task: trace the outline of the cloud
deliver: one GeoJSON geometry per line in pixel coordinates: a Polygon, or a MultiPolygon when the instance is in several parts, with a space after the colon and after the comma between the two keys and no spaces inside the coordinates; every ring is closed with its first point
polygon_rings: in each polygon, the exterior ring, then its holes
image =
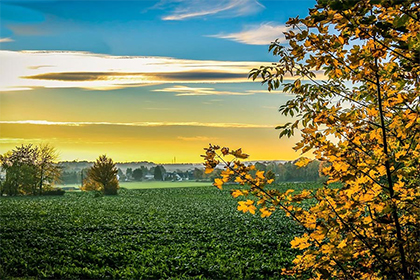
{"type": "Polygon", "coordinates": [[[196,88],[184,86],[176,86],[172,87],[154,90],[152,91],[159,92],[168,92],[175,93],[176,96],[198,96],[217,95],[252,95],[253,93],[246,92],[242,92],[220,91],[216,90],[213,88],[196,88]]]}
{"type": "Polygon", "coordinates": [[[246,92],[254,94],[257,93],[272,94],[276,94],[289,95],[293,96],[293,94],[279,90],[277,89],[278,90],[273,90],[269,91],[266,89],[264,90],[247,90],[246,92]]]}
{"type": "Polygon", "coordinates": [[[279,39],[280,42],[284,42],[285,38],[283,33],[289,30],[289,28],[283,25],[275,25],[271,23],[263,23],[258,26],[254,26],[247,28],[241,32],[228,34],[223,34],[209,35],[206,37],[212,37],[226,39],[234,41],[245,44],[254,45],[267,45],[274,41],[275,39],[279,39]]]}
{"type": "Polygon", "coordinates": [[[5,144],[13,144],[19,142],[23,143],[30,142],[28,143],[39,142],[45,142],[45,139],[33,138],[0,138],[0,143],[5,144]]]}
{"type": "Polygon", "coordinates": [[[11,38],[9,37],[5,37],[7,38],[0,38],[0,43],[13,42],[15,41],[11,38]]]}
{"type": "Polygon", "coordinates": [[[161,1],[158,6],[164,6],[174,2],[177,4],[175,10],[169,15],[163,17],[162,20],[182,20],[213,15],[219,15],[227,17],[235,17],[253,14],[258,12],[265,7],[256,0],[220,0],[216,1],[200,0],[183,0],[171,1],[165,0],[167,1],[161,1]]]}
{"type": "Polygon", "coordinates": [[[146,85],[170,83],[226,83],[251,82],[246,78],[250,70],[270,62],[226,61],[177,59],[165,57],[115,56],[81,52],[39,51],[12,51],[0,50],[0,59],[2,63],[0,67],[0,91],[29,90],[33,88],[83,88],[93,90],[107,90],[146,85]]]}
{"type": "Polygon", "coordinates": [[[120,126],[143,127],[152,127],[175,126],[204,127],[223,128],[273,128],[273,125],[248,124],[244,123],[215,123],[193,122],[129,122],[125,123],[117,122],[56,122],[44,120],[21,120],[19,121],[0,121],[0,124],[36,125],[53,126],[67,126],[71,127],[90,126],[120,126]]]}

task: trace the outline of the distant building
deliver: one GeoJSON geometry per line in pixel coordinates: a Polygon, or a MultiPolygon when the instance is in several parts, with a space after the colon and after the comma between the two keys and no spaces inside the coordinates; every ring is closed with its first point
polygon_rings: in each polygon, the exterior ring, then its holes
{"type": "Polygon", "coordinates": [[[145,180],[154,180],[154,175],[150,174],[146,174],[144,177],[145,180]]]}

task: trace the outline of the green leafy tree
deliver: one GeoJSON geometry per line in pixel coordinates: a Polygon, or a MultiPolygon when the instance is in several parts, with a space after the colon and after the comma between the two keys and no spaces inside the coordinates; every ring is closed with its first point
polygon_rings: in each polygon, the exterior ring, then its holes
{"type": "Polygon", "coordinates": [[[143,169],[142,168],[139,168],[135,169],[132,173],[132,177],[133,177],[135,181],[140,181],[142,180],[144,175],[143,173],[143,169]]]}
{"type": "Polygon", "coordinates": [[[157,165],[154,169],[154,179],[158,181],[163,181],[164,179],[164,178],[166,171],[162,165],[157,165]]]}
{"type": "Polygon", "coordinates": [[[118,169],[118,175],[117,173],[119,181],[124,181],[126,180],[126,176],[123,171],[119,168],[118,169]]]}
{"type": "Polygon", "coordinates": [[[200,180],[204,178],[204,170],[202,169],[194,168],[193,172],[193,176],[196,180],[200,180]]]}
{"type": "Polygon", "coordinates": [[[101,155],[95,162],[93,166],[88,170],[87,177],[85,180],[83,188],[85,190],[97,190],[102,191],[106,195],[116,195],[119,188],[119,183],[117,178],[118,170],[113,160],[105,155],[101,155]]]}
{"type": "Polygon", "coordinates": [[[52,184],[60,180],[61,169],[55,161],[57,160],[58,156],[55,149],[48,144],[42,144],[38,146],[29,144],[18,147],[0,156],[0,158],[2,169],[6,171],[6,179],[2,186],[2,192],[9,195],[28,194],[41,194],[44,188],[50,188],[52,184]]]}
{"type": "Polygon", "coordinates": [[[127,168],[126,173],[126,177],[129,181],[130,180],[133,178],[133,172],[132,168],[127,168]]]}
{"type": "MultiPolygon", "coordinates": [[[[212,146],[206,149],[206,170],[210,173],[221,160],[227,167],[213,184],[220,188],[233,177],[238,183],[251,187],[232,192],[233,197],[247,197],[246,201],[239,201],[238,210],[253,213],[258,209],[263,217],[268,217],[276,209],[281,209],[301,226],[305,233],[293,239],[291,245],[302,252],[293,261],[294,267],[283,272],[299,277],[304,274],[315,279],[418,279],[420,275],[420,136],[420,5],[418,1],[368,0],[354,1],[318,0],[316,6],[305,19],[293,18],[288,21],[289,32],[284,33],[289,45],[285,46],[276,41],[270,46],[270,50],[279,57],[278,63],[252,70],[250,76],[254,79],[260,77],[270,91],[279,88],[295,96],[279,108],[282,114],[297,118],[294,122],[279,126],[281,137],[289,137],[300,130],[301,138],[294,149],[303,153],[310,151],[323,163],[322,173],[328,178],[323,188],[316,190],[306,190],[294,195],[292,189],[284,192],[266,187],[273,181],[265,176],[264,171],[251,172],[255,167],[240,163],[247,156],[240,151],[212,146]],[[301,201],[316,201],[311,207],[301,206],[301,201]],[[223,157],[234,157],[227,161],[223,157]],[[340,182],[339,186],[330,184],[340,182]]],[[[303,157],[294,164],[300,167],[307,166],[312,160],[303,157]]]]}
{"type": "Polygon", "coordinates": [[[55,148],[49,144],[41,144],[38,148],[37,163],[39,187],[39,192],[42,193],[44,186],[48,186],[55,182],[59,181],[62,171],[60,167],[56,162],[58,158],[58,154],[55,148]]]}

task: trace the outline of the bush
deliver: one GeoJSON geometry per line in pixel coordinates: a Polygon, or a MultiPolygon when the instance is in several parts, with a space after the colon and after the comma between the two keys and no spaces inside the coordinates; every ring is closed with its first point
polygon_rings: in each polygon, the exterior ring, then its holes
{"type": "Polygon", "coordinates": [[[65,191],[61,189],[57,188],[50,190],[46,190],[42,192],[42,195],[53,195],[60,196],[65,194],[65,191]]]}

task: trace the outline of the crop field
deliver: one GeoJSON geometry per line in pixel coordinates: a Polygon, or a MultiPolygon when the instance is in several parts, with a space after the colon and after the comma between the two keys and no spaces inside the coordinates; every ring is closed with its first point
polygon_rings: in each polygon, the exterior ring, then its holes
{"type": "MultiPolygon", "coordinates": [[[[220,191],[212,187],[190,187],[188,188],[162,188],[135,190],[121,189],[119,196],[97,196],[93,193],[79,192],[67,193],[63,196],[51,197],[0,197],[0,278],[23,277],[80,279],[81,278],[101,279],[105,278],[152,279],[160,278],[233,279],[243,278],[254,279],[281,279],[281,268],[289,266],[297,251],[290,249],[290,240],[297,234],[301,233],[300,228],[279,211],[266,219],[236,211],[237,202],[229,194],[229,190],[220,191]]],[[[291,184],[280,187],[287,188],[317,187],[315,185],[291,184]]]]}

